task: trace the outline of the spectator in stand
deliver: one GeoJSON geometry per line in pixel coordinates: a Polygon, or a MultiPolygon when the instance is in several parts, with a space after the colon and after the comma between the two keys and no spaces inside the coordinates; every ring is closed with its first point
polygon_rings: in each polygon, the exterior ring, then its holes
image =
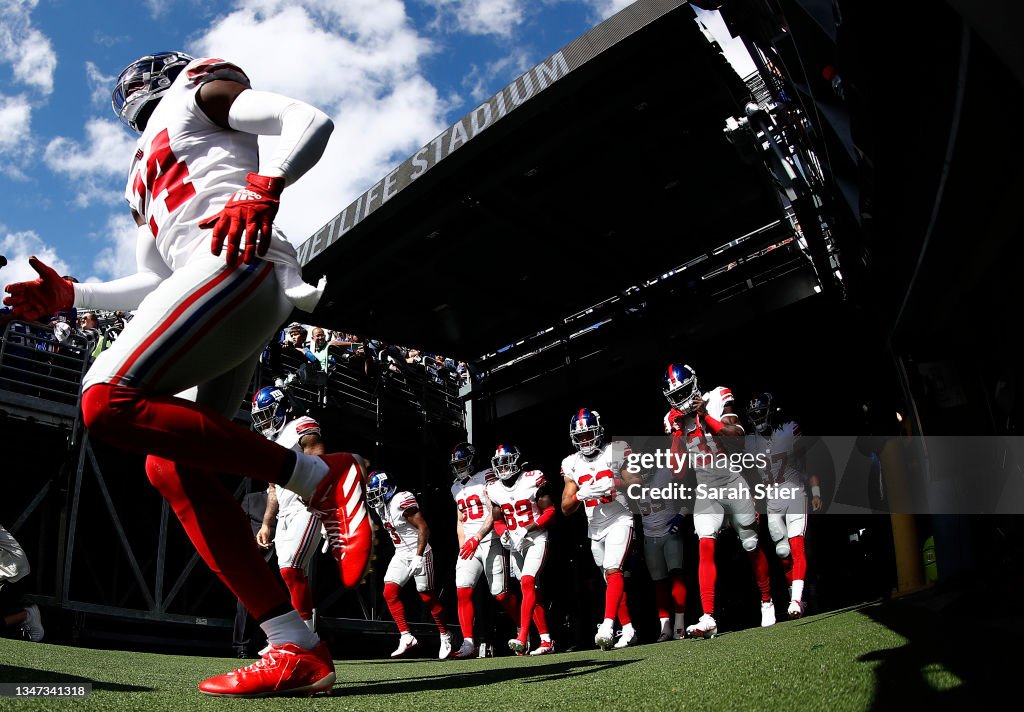
{"type": "Polygon", "coordinates": [[[422,366],[422,356],[419,350],[415,349],[409,349],[406,356],[406,363],[411,366],[422,366]]]}
{"type": "Polygon", "coordinates": [[[312,331],[312,340],[310,345],[308,351],[317,361],[320,365],[321,369],[326,372],[328,368],[330,357],[329,351],[331,345],[323,328],[318,327],[314,327],[312,331]]]}

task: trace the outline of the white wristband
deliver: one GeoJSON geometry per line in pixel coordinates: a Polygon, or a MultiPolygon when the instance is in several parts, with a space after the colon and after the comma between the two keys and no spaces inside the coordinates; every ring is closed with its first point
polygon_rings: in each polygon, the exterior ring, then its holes
{"type": "Polygon", "coordinates": [[[812,497],[820,497],[821,495],[820,487],[818,486],[813,486],[812,485],[811,490],[812,497]]]}

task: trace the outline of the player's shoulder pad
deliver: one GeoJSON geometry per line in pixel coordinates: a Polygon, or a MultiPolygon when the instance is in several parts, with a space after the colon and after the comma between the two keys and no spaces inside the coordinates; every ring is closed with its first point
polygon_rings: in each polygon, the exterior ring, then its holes
{"type": "Polygon", "coordinates": [[[545,474],[540,470],[530,470],[523,475],[533,480],[535,486],[539,487],[546,483],[545,474]]]}
{"type": "Polygon", "coordinates": [[[418,504],[414,495],[408,491],[400,491],[395,493],[393,500],[397,502],[399,510],[405,510],[413,507],[418,508],[418,504]]]}
{"type": "Polygon", "coordinates": [[[615,459],[623,459],[629,456],[632,452],[631,447],[628,442],[621,440],[615,440],[610,443],[611,447],[611,453],[615,459]]]}
{"type": "Polygon", "coordinates": [[[578,457],[578,453],[573,453],[563,458],[560,467],[560,471],[563,476],[571,476],[570,474],[574,468],[578,457]]]}
{"type": "Polygon", "coordinates": [[[227,80],[237,82],[251,88],[251,83],[245,72],[235,65],[221,58],[196,58],[186,66],[185,72],[189,82],[192,86],[199,86],[213,80],[227,80]]]}
{"type": "Polygon", "coordinates": [[[795,438],[800,437],[801,433],[800,425],[794,421],[788,421],[782,425],[783,431],[791,435],[795,438]]]}
{"type": "Polygon", "coordinates": [[[498,481],[497,477],[492,468],[488,468],[477,473],[475,477],[484,483],[485,486],[498,481]]]}
{"type": "Polygon", "coordinates": [[[308,416],[301,416],[294,421],[296,431],[300,437],[313,434],[320,434],[320,424],[314,419],[308,416]]]}

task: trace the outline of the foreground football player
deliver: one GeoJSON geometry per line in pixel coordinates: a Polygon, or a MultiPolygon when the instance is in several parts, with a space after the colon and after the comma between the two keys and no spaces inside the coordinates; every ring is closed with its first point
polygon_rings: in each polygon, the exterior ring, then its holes
{"type": "Polygon", "coordinates": [[[569,433],[571,441],[577,452],[563,459],[560,470],[565,483],[561,504],[562,512],[568,516],[575,512],[583,501],[594,561],[601,570],[606,582],[604,617],[595,636],[595,644],[603,650],[626,647],[637,642],[637,637],[628,612],[622,569],[632,541],[633,517],[619,488],[626,460],[631,451],[628,444],[623,441],[604,442],[604,432],[598,412],[583,408],[571,417],[569,433]],[[615,642],[614,623],[617,616],[622,627],[620,639],[615,642]]]}
{"type": "Polygon", "coordinates": [[[29,260],[39,279],[6,286],[15,317],[32,321],[71,307],[138,311],[112,346],[99,355],[84,378],[81,408],[90,436],[147,456],[146,471],[151,482],[169,502],[204,561],[244,604],[266,633],[269,644],[255,664],[201,682],[200,689],[209,694],[238,697],[329,691],[336,676],[329,651],[291,606],[288,593],[267,568],[239,504],[214,474],[223,473],[275,483],[304,498],[323,520],[343,585],[356,586],[369,566],[373,537],[361,487],[362,459],[347,452],[318,457],[288,449],[233,421],[261,351],[294,307],[311,312],[323,290],[302,282],[293,246],[272,228],[282,191],[319,161],[333,128],[332,120],[311,105],[277,94],[254,90],[243,70],[219,58],[194,59],[181,52],[164,52],[140,58],[120,72],[111,101],[119,120],[141,135],[132,155],[125,194],[138,228],[136,274],[106,283],[71,283],[34,257],[29,260]],[[274,152],[263,156],[258,151],[258,135],[279,136],[274,152]]]}
{"type": "Polygon", "coordinates": [[[720,386],[701,396],[695,372],[685,364],[670,364],[664,377],[663,393],[672,408],[665,417],[666,432],[674,436],[673,449],[688,453],[683,466],[693,466],[698,489],[703,487],[707,496],[696,495],[694,503],[694,525],[699,541],[698,577],[703,613],[698,622],[686,628],[688,636],[708,638],[717,635],[717,623],[714,618],[715,587],[717,576],[715,561],[716,537],[728,522],[735,530],[751,563],[761,595],[761,625],[766,627],[775,624],[775,612],[771,594],[767,559],[758,545],[757,516],[751,492],[741,473],[723,464],[722,458],[741,449],[744,430],[733,410],[734,397],[729,389],[720,386]],[[727,449],[727,438],[737,445],[727,449]]]}
{"type": "MultiPolygon", "coordinates": [[[[275,544],[281,575],[290,594],[292,605],[309,628],[314,631],[312,591],[308,576],[310,563],[320,544],[322,527],[319,515],[308,510],[306,502],[292,491],[278,487],[272,483],[268,486],[268,500],[262,526],[257,534],[257,543],[266,549],[275,544]],[[275,534],[272,541],[269,533],[273,530],[275,534]]],[[[269,386],[258,391],[253,398],[251,416],[256,430],[280,445],[308,455],[317,456],[325,454],[319,423],[309,416],[288,417],[292,412],[290,398],[281,387],[269,386]]]]}
{"type": "Polygon", "coordinates": [[[785,417],[771,393],[762,393],[751,401],[747,414],[755,431],[746,436],[748,453],[764,454],[768,468],[759,468],[764,483],[769,485],[767,504],[768,527],[790,588],[790,602],[786,612],[790,619],[801,618],[807,609],[802,598],[807,568],[804,539],[807,525],[807,502],[804,481],[811,487],[811,505],[814,512],[821,508],[820,483],[816,475],[805,476],[805,458],[799,424],[785,417]]]}
{"type": "Polygon", "coordinates": [[[547,627],[545,612],[536,589],[536,581],[543,569],[547,551],[548,526],[556,514],[541,470],[524,471],[520,463],[521,453],[515,445],[499,444],[491,461],[497,480],[486,487],[492,506],[495,531],[510,554],[513,575],[520,580],[522,595],[518,636],[508,641],[509,648],[518,655],[525,655],[529,649],[529,635],[531,618],[538,631],[541,644],[528,654],[536,656],[554,652],[554,646],[547,627]]]}
{"type": "Polygon", "coordinates": [[[474,473],[475,448],[468,441],[455,445],[451,454],[450,464],[454,477],[451,491],[457,507],[457,531],[460,551],[455,573],[457,590],[459,619],[464,639],[454,658],[473,658],[477,652],[473,631],[474,621],[473,590],[483,573],[491,593],[514,622],[519,620],[519,604],[514,593],[509,590],[508,571],[508,553],[493,534],[493,510],[486,492],[487,485],[496,479],[492,470],[486,469],[474,473]]]}
{"type": "Polygon", "coordinates": [[[400,633],[399,645],[390,655],[394,658],[403,656],[418,646],[418,640],[410,633],[400,595],[401,588],[412,578],[422,600],[431,612],[440,633],[439,659],[445,659],[452,654],[451,636],[446,627],[444,611],[434,591],[434,571],[433,552],[429,544],[429,529],[414,495],[408,491],[399,491],[391,477],[385,471],[374,471],[370,476],[367,485],[367,502],[377,515],[395,547],[395,552],[385,574],[384,598],[400,633]]]}

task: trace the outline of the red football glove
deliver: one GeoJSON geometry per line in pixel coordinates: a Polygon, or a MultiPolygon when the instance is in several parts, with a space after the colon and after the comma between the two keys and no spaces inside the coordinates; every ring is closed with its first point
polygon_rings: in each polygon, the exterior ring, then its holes
{"type": "Polygon", "coordinates": [[[461,558],[467,560],[472,558],[480,542],[476,536],[470,536],[465,542],[461,549],[459,554],[461,558]]]}
{"type": "Polygon", "coordinates": [[[32,281],[9,284],[4,288],[10,296],[4,298],[3,303],[12,307],[13,318],[34,321],[72,307],[74,303],[74,289],[72,283],[62,278],[57,272],[34,256],[29,258],[29,264],[39,275],[38,279],[32,281]]]}
{"type": "Polygon", "coordinates": [[[227,244],[226,260],[228,265],[234,267],[238,262],[238,252],[243,232],[246,238],[243,254],[243,262],[248,264],[265,255],[270,245],[272,224],[278,209],[280,196],[285,186],[285,178],[264,176],[256,173],[250,173],[246,175],[247,183],[245,188],[233,194],[220,213],[202,220],[198,226],[203,229],[213,227],[211,250],[213,255],[219,256],[226,240],[227,244]]]}

